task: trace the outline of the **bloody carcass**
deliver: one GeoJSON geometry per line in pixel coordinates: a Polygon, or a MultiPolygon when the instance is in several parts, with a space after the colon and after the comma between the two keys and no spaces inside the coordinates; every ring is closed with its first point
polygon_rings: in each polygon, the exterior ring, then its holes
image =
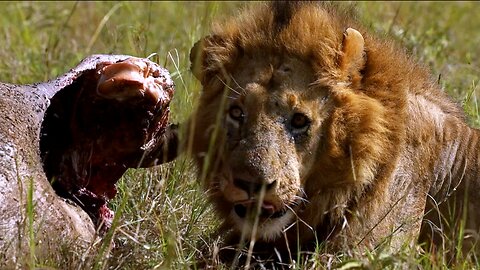
{"type": "Polygon", "coordinates": [[[101,233],[110,227],[113,215],[106,202],[116,195],[115,184],[128,168],[147,167],[171,160],[176,154],[177,138],[173,127],[168,124],[169,104],[174,92],[174,85],[167,70],[146,59],[122,55],[94,55],[85,59],[76,67],[55,79],[47,82],[28,85],[0,84],[0,184],[0,261],[14,262],[23,249],[28,253],[31,241],[48,248],[35,249],[37,253],[48,252],[58,247],[58,241],[89,242],[95,237],[97,228],[101,233]],[[32,234],[35,239],[28,239],[32,234]]]}

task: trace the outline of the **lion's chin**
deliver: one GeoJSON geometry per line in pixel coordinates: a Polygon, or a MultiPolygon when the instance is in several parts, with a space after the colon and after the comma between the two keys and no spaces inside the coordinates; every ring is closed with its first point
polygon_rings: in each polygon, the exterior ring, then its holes
{"type": "Polygon", "coordinates": [[[283,214],[277,217],[273,218],[260,218],[256,226],[255,225],[253,220],[244,218],[239,216],[233,208],[230,214],[231,219],[234,223],[237,230],[243,234],[247,239],[251,238],[254,233],[257,240],[262,240],[268,242],[275,240],[283,234],[294,221],[295,216],[292,210],[288,210],[283,214]]]}

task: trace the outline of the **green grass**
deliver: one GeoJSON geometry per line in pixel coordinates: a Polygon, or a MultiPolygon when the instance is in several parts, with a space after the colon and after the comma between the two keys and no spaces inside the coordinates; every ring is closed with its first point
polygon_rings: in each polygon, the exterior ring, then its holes
{"type": "MultiPolygon", "coordinates": [[[[176,91],[172,107],[171,121],[176,122],[184,121],[194,108],[200,85],[189,72],[189,51],[195,41],[208,32],[211,20],[217,17],[234,14],[242,3],[228,2],[217,3],[213,2],[119,2],[0,2],[0,60],[0,81],[23,84],[51,79],[66,71],[88,55],[96,53],[119,54],[128,54],[140,57],[156,54],[153,59],[170,70],[176,84],[176,91]]],[[[195,257],[199,255],[198,244],[204,242],[210,243],[215,242],[208,237],[215,229],[218,223],[195,177],[195,168],[189,159],[181,158],[173,163],[150,169],[129,170],[118,184],[118,197],[110,203],[117,214],[116,227],[107,238],[99,252],[95,254],[78,254],[78,259],[84,257],[84,261],[58,256],[49,261],[41,262],[42,267],[90,269],[183,269],[195,265],[195,257]]],[[[360,20],[381,35],[389,36],[399,41],[416,57],[430,66],[433,76],[439,80],[444,89],[462,104],[472,124],[480,127],[480,116],[478,107],[480,58],[478,58],[480,4],[473,2],[454,3],[414,2],[383,3],[379,2],[363,2],[354,4],[358,7],[360,20]]],[[[420,254],[414,249],[406,248],[397,254],[387,255],[380,253],[354,259],[346,255],[331,258],[342,269],[366,268],[370,269],[395,268],[402,264],[408,268],[440,269],[444,268],[467,269],[474,267],[473,263],[462,260],[461,255],[452,265],[434,254],[420,254]]],[[[314,256],[307,261],[295,263],[293,269],[309,269],[328,268],[328,265],[319,265],[320,259],[314,256]]]]}

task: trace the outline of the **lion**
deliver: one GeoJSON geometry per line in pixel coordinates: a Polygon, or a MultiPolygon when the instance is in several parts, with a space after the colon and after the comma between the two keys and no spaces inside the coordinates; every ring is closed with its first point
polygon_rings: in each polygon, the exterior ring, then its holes
{"type": "Polygon", "coordinates": [[[394,251],[413,244],[420,240],[438,244],[449,229],[454,231],[462,217],[466,217],[465,232],[470,232],[469,239],[476,239],[479,227],[478,207],[480,176],[479,131],[468,126],[461,108],[443,92],[426,67],[418,62],[394,42],[382,39],[369,32],[350,16],[350,12],[330,4],[283,2],[255,4],[239,15],[214,25],[211,33],[195,44],[191,51],[192,73],[201,82],[202,89],[197,108],[189,120],[186,147],[198,166],[198,175],[216,212],[223,221],[219,234],[226,234],[225,245],[233,245],[273,257],[287,257],[296,251],[313,251],[319,242],[329,252],[352,250],[373,250],[383,245],[394,251]],[[455,223],[445,224],[447,214],[455,223]]]}

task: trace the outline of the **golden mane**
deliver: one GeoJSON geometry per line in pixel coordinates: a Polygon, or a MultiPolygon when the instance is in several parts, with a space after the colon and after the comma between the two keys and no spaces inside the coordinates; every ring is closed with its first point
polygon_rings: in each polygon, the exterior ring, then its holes
{"type": "MultiPolygon", "coordinates": [[[[394,42],[378,38],[356,22],[350,11],[331,4],[275,2],[271,4],[253,4],[238,16],[216,24],[210,34],[195,45],[191,52],[192,70],[203,86],[200,106],[193,119],[196,127],[206,127],[194,132],[194,153],[201,168],[209,145],[212,127],[220,127],[218,142],[213,154],[216,165],[207,171],[207,189],[213,190],[211,199],[228,224],[235,224],[231,220],[232,211],[242,216],[245,203],[232,197],[242,198],[249,185],[264,185],[275,188],[269,200],[283,202],[279,205],[287,205],[300,193],[304,194],[305,205],[295,210],[297,219],[301,220],[297,228],[287,232],[288,241],[299,241],[301,246],[315,238],[329,242],[334,249],[356,246],[373,247],[397,229],[392,246],[397,247],[409,239],[413,240],[418,236],[428,191],[433,196],[441,196],[446,192],[437,192],[443,184],[438,175],[445,176],[450,167],[441,167],[450,148],[450,141],[437,141],[441,133],[455,141],[456,128],[471,130],[464,122],[464,116],[459,106],[450,100],[432,78],[427,68],[418,63],[394,42]],[[288,121],[298,115],[307,122],[304,135],[309,144],[291,139],[292,125],[288,121]],[[226,92],[231,100],[226,101],[227,113],[221,100],[226,92]],[[226,114],[224,124],[216,122],[217,115],[226,114]],[[283,100],[288,100],[282,111],[276,109],[283,100]],[[243,112],[256,116],[243,120],[243,112]],[[303,78],[309,78],[310,70],[313,75],[307,86],[303,78]],[[248,173],[238,171],[237,167],[246,169],[248,173]],[[276,168],[282,161],[287,165],[276,168]],[[242,140],[250,142],[242,146],[242,140]]],[[[267,233],[263,240],[282,245],[267,233]]]]}

